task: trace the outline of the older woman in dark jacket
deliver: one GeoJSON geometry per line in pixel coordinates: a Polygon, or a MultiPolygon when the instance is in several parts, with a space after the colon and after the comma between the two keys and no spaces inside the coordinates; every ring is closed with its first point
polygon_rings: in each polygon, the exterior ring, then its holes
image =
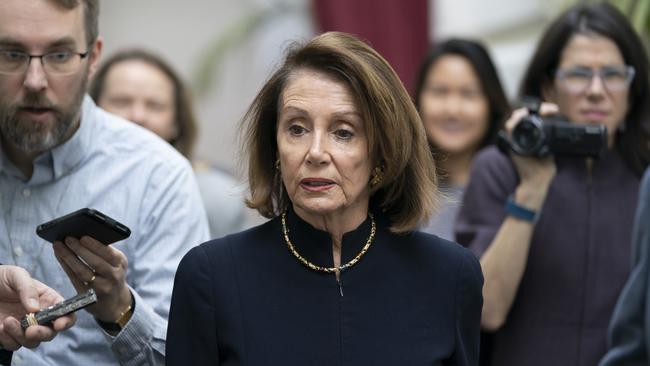
{"type": "Polygon", "coordinates": [[[245,118],[251,195],[248,204],[271,220],[261,226],[201,245],[188,253],[179,268],[175,283],[167,339],[167,364],[172,365],[477,365],[482,277],[477,259],[462,246],[413,230],[433,211],[437,193],[435,171],[420,118],[402,84],[385,60],[363,42],[343,33],[327,33],[291,50],[282,66],[262,88],[245,118]]]}

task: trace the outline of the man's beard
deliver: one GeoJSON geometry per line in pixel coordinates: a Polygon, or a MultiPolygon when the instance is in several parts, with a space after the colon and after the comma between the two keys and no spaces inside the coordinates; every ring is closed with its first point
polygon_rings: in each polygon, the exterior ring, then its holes
{"type": "Polygon", "coordinates": [[[15,104],[8,104],[0,100],[0,134],[5,142],[9,143],[19,150],[30,154],[44,152],[62,143],[69,136],[69,132],[75,123],[80,113],[80,109],[85,93],[88,79],[85,75],[69,106],[56,106],[46,97],[44,93],[28,91],[23,99],[15,104]],[[53,115],[54,121],[46,123],[38,121],[34,122],[28,117],[20,116],[19,112],[26,108],[48,109],[53,115]]]}

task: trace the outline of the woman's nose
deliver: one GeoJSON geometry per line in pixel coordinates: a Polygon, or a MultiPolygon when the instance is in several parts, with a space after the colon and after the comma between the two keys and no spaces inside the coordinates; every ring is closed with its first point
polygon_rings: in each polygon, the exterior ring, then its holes
{"type": "Polygon", "coordinates": [[[448,96],[450,97],[446,98],[445,105],[445,110],[448,115],[455,117],[458,115],[461,109],[462,102],[459,97],[455,96],[448,96]]]}
{"type": "Polygon", "coordinates": [[[594,74],[587,88],[587,94],[590,96],[594,96],[603,95],[605,92],[605,85],[603,80],[601,76],[597,74],[594,74]]]}
{"type": "Polygon", "coordinates": [[[321,132],[315,132],[311,141],[307,157],[307,162],[310,164],[317,165],[324,164],[329,162],[329,155],[326,150],[327,143],[325,137],[326,139],[326,134],[321,132]]]}

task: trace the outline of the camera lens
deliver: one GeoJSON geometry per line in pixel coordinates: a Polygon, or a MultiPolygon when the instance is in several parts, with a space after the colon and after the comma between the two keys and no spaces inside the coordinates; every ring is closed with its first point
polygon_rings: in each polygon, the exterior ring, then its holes
{"type": "Polygon", "coordinates": [[[513,143],[521,153],[528,154],[532,154],[537,149],[543,138],[541,128],[531,121],[527,119],[523,119],[515,128],[512,133],[512,139],[513,143]]]}

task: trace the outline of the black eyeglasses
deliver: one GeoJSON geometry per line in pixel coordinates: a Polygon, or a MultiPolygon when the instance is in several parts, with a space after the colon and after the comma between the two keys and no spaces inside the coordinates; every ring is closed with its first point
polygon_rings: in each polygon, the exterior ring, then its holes
{"type": "Polygon", "coordinates": [[[56,75],[67,75],[72,74],[78,71],[83,59],[89,55],[89,51],[82,53],[63,51],[52,52],[40,55],[33,55],[19,51],[14,51],[0,50],[0,74],[14,75],[24,73],[28,68],[33,58],[40,58],[44,70],[47,74],[56,75]]]}

